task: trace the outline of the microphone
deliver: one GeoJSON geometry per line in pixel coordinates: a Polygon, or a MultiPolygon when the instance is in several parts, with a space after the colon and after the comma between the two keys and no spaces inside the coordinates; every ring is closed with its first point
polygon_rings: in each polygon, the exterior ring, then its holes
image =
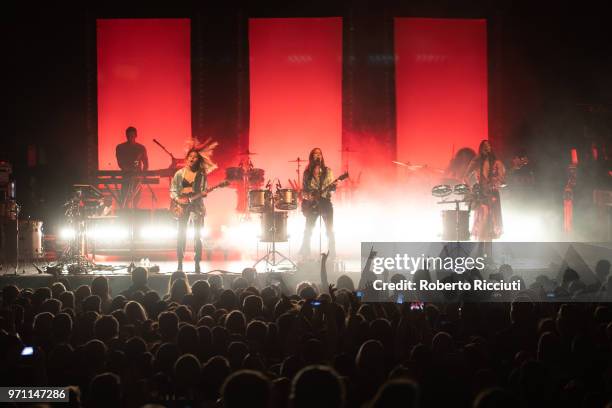
{"type": "Polygon", "coordinates": [[[271,180],[268,180],[265,188],[269,190],[271,189],[271,180]]]}

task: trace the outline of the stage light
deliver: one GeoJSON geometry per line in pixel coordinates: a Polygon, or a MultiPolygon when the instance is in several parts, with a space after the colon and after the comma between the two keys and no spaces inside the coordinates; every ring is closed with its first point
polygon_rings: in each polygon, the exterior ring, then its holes
{"type": "Polygon", "coordinates": [[[261,234],[260,223],[259,217],[248,220],[244,220],[238,221],[234,224],[221,226],[222,239],[225,244],[232,247],[244,247],[245,243],[252,242],[254,248],[261,234]]]}
{"type": "Polygon", "coordinates": [[[501,238],[501,241],[506,242],[539,242],[545,240],[545,230],[541,218],[537,216],[521,214],[517,212],[513,212],[507,211],[504,215],[503,221],[504,227],[504,232],[501,238]]]}
{"type": "Polygon", "coordinates": [[[68,241],[74,238],[75,236],[75,231],[73,228],[69,227],[62,227],[60,230],[60,239],[63,240],[68,241]]]}
{"type": "MultiPolygon", "coordinates": [[[[210,229],[206,226],[204,226],[201,230],[201,238],[204,239],[208,237],[210,233],[210,229]]],[[[191,239],[190,240],[194,238],[195,231],[194,227],[188,227],[187,232],[187,239],[191,239]]],[[[175,232],[175,237],[177,234],[177,232],[175,232]]]]}
{"type": "Polygon", "coordinates": [[[177,236],[177,231],[176,227],[168,225],[147,225],[140,229],[140,233],[139,235],[142,240],[149,241],[158,241],[175,240],[177,236]]]}
{"type": "Polygon", "coordinates": [[[87,237],[97,241],[106,242],[122,242],[126,240],[129,236],[129,231],[127,227],[117,226],[111,225],[113,226],[99,226],[87,232],[87,237]]]}

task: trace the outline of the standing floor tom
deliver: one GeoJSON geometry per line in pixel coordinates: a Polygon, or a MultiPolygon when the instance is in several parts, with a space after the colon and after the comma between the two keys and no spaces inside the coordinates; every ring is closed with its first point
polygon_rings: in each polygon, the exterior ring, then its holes
{"type": "Polygon", "coordinates": [[[287,229],[287,220],[288,216],[286,212],[279,212],[267,211],[262,214],[261,233],[261,242],[288,242],[287,229]]]}
{"type": "Polygon", "coordinates": [[[20,260],[33,260],[43,258],[44,254],[42,244],[42,228],[43,222],[35,220],[19,220],[19,256],[20,260]]]}
{"type": "Polygon", "coordinates": [[[442,213],[443,229],[442,236],[442,240],[447,241],[466,241],[470,239],[469,226],[469,211],[465,210],[443,210],[442,213]],[[459,233],[457,238],[457,228],[459,233]]]}

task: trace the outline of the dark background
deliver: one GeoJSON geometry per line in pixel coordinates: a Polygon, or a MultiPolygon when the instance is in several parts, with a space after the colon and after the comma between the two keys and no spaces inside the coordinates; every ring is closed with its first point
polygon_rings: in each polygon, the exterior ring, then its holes
{"type": "Polygon", "coordinates": [[[488,20],[489,66],[489,122],[490,136],[500,154],[507,158],[518,148],[525,147],[538,166],[540,176],[555,195],[565,183],[570,147],[578,147],[583,158],[592,142],[609,145],[612,138],[612,48],[610,44],[612,30],[607,13],[594,3],[458,1],[430,1],[274,2],[195,2],[176,5],[153,6],[149,3],[122,4],[105,2],[70,7],[23,5],[4,28],[10,52],[7,65],[14,71],[7,81],[15,93],[8,125],[4,132],[0,157],[13,163],[19,200],[26,215],[43,219],[61,214],[61,205],[67,197],[72,183],[87,181],[97,162],[95,18],[120,17],[188,17],[192,19],[192,122],[194,134],[214,134],[221,143],[218,156],[220,167],[235,162],[235,153],[248,147],[248,60],[247,23],[249,17],[285,17],[342,16],[344,21],[343,132],[358,129],[379,134],[381,141],[389,146],[389,158],[394,157],[393,17],[484,18],[488,20]]]}

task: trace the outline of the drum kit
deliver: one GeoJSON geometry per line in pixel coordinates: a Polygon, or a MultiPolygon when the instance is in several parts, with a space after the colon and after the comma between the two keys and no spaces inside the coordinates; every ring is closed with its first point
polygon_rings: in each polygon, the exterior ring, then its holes
{"type": "MultiPolygon", "coordinates": [[[[261,229],[260,242],[271,244],[268,248],[267,253],[255,262],[254,267],[263,262],[268,269],[275,267],[286,261],[294,269],[297,265],[286,256],[276,250],[276,243],[287,242],[289,237],[287,231],[288,212],[296,210],[298,206],[299,192],[297,188],[283,188],[279,179],[269,180],[264,187],[265,173],[263,169],[254,167],[250,157],[258,153],[247,151],[240,154],[242,158],[238,166],[226,168],[226,179],[233,182],[239,192],[238,211],[244,214],[244,219],[250,219],[250,214],[261,214],[261,229]],[[274,192],[272,186],[273,182],[276,182],[274,192]]],[[[299,187],[301,165],[308,160],[298,158],[288,162],[297,163],[298,182],[291,187],[299,187]]]]}

